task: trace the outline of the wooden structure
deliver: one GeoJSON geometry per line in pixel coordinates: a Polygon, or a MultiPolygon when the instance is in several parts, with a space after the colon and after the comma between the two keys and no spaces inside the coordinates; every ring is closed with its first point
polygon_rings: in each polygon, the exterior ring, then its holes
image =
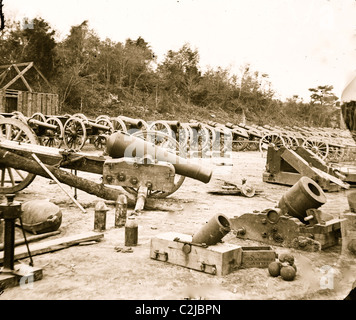
{"type": "Polygon", "coordinates": [[[37,78],[43,82],[50,89],[51,87],[48,81],[40,71],[34,64],[33,62],[26,62],[28,63],[23,63],[4,65],[0,66],[0,113],[10,113],[17,111],[29,117],[33,114],[37,112],[47,115],[58,115],[58,94],[51,93],[35,92],[26,79],[24,75],[32,69],[35,70],[37,78]]]}

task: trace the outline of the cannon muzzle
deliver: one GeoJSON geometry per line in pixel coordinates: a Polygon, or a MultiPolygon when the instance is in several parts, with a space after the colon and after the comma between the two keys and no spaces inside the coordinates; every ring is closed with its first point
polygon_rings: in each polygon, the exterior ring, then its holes
{"type": "Polygon", "coordinates": [[[137,129],[141,129],[143,125],[142,121],[140,119],[136,119],[124,116],[119,116],[119,118],[127,124],[137,129]]]}
{"type": "Polygon", "coordinates": [[[198,180],[207,184],[210,180],[212,175],[212,171],[210,168],[206,168],[194,163],[189,162],[187,159],[180,157],[164,148],[155,145],[144,140],[122,132],[117,132],[109,136],[106,145],[108,155],[113,158],[118,158],[127,157],[132,158],[136,157],[143,158],[148,155],[159,161],[163,161],[171,163],[174,167],[177,174],[198,180]]]}

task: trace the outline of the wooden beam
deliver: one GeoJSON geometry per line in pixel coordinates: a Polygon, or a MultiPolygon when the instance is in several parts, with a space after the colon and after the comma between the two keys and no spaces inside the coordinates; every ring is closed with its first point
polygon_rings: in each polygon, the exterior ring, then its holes
{"type": "Polygon", "coordinates": [[[24,74],[33,66],[33,62],[32,62],[24,69],[8,83],[1,89],[5,90],[15,82],[24,74]]]}
{"type": "MultiPolygon", "coordinates": [[[[82,242],[93,241],[100,241],[104,237],[104,233],[90,232],[81,234],[50,240],[45,242],[41,242],[30,245],[29,244],[30,252],[32,256],[42,254],[59,250],[67,248],[74,245],[77,245],[82,242]]],[[[26,246],[20,246],[15,248],[15,252],[14,259],[17,260],[29,257],[26,246]]],[[[0,252],[0,263],[3,263],[4,257],[3,252],[0,252]]]]}
{"type": "MultiPolygon", "coordinates": [[[[31,236],[27,236],[26,239],[28,243],[44,239],[45,238],[60,234],[60,231],[56,230],[58,231],[54,231],[36,235],[31,236]]],[[[24,238],[20,238],[22,239],[15,240],[15,246],[17,246],[25,244],[26,242],[24,238]]],[[[0,251],[3,251],[4,249],[4,244],[2,243],[0,243],[0,251]]]]}
{"type": "Polygon", "coordinates": [[[23,66],[27,66],[31,63],[34,63],[32,62],[26,62],[22,63],[18,63],[3,65],[0,66],[0,69],[8,68],[13,66],[15,65],[19,67],[23,66]]]}
{"type": "Polygon", "coordinates": [[[17,71],[21,78],[23,82],[29,91],[32,92],[32,88],[30,87],[28,83],[19,69],[15,64],[14,66],[15,70],[17,71]]]}
{"type": "Polygon", "coordinates": [[[46,83],[51,89],[52,86],[51,85],[42,73],[36,66],[37,65],[33,65],[33,66],[35,69],[46,83]]]}

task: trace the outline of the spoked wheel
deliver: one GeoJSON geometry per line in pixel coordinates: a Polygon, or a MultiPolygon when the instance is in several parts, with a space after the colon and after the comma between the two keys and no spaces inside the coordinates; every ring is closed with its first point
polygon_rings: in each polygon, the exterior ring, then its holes
{"type": "Polygon", "coordinates": [[[148,125],[149,132],[150,131],[159,131],[164,133],[170,136],[174,135],[173,134],[173,131],[169,125],[164,121],[155,121],[148,125]]]}
{"type": "Polygon", "coordinates": [[[183,123],[177,130],[176,135],[176,139],[179,143],[180,147],[187,152],[189,148],[189,145],[190,137],[194,136],[193,135],[193,131],[191,127],[183,123]]]}
{"type": "MultiPolygon", "coordinates": [[[[8,118],[0,118],[0,141],[10,140],[25,144],[39,144],[37,137],[31,128],[18,119],[8,118]]],[[[28,172],[0,165],[0,173],[1,177],[0,184],[0,194],[15,193],[25,188],[33,181],[36,176],[35,174],[28,173],[28,172]]]]}
{"type": "Polygon", "coordinates": [[[18,111],[16,111],[12,112],[13,116],[10,118],[21,120],[23,123],[27,124],[27,118],[23,115],[24,114],[18,111]]]}
{"type": "Polygon", "coordinates": [[[190,151],[195,152],[200,152],[206,149],[211,141],[211,135],[213,135],[213,132],[209,130],[203,123],[199,129],[192,128],[193,134],[191,138],[190,136],[190,151]]]}
{"type": "Polygon", "coordinates": [[[45,146],[57,148],[60,148],[63,142],[64,132],[64,127],[62,123],[58,118],[54,117],[48,117],[45,122],[49,124],[57,126],[56,127],[56,129],[46,129],[46,133],[44,137],[41,140],[41,144],[45,146]]]}
{"type": "Polygon", "coordinates": [[[320,159],[324,160],[327,158],[329,151],[329,147],[328,143],[325,142],[315,138],[310,138],[305,140],[302,146],[306,149],[310,151],[320,158],[320,159]]]}
{"type": "Polygon", "coordinates": [[[290,149],[294,150],[299,146],[299,142],[297,138],[293,136],[289,135],[285,135],[287,136],[283,136],[283,138],[286,144],[286,147],[290,149]]]}
{"type": "Polygon", "coordinates": [[[249,151],[255,151],[259,150],[259,146],[260,140],[262,138],[254,137],[251,139],[250,138],[247,146],[246,149],[249,151]]]}
{"type": "Polygon", "coordinates": [[[101,118],[97,118],[95,122],[96,123],[100,125],[103,125],[109,128],[108,130],[98,128],[98,133],[96,136],[94,140],[94,144],[95,148],[99,150],[103,150],[105,148],[106,144],[107,136],[111,135],[114,131],[114,127],[112,121],[107,118],[103,117],[101,118]]]}
{"type": "Polygon", "coordinates": [[[232,149],[232,145],[233,135],[231,130],[222,129],[219,134],[219,150],[222,154],[223,153],[227,151],[231,151],[232,149]]]}
{"type": "Polygon", "coordinates": [[[330,145],[329,148],[329,152],[327,158],[330,162],[335,162],[335,163],[339,162],[343,159],[345,152],[345,148],[341,146],[334,146],[330,145]]]}
{"type": "MultiPolygon", "coordinates": [[[[132,136],[142,139],[148,142],[156,141],[158,143],[157,146],[167,149],[170,152],[185,159],[185,153],[176,140],[170,136],[158,131],[136,131],[132,136]]],[[[174,185],[171,191],[167,192],[156,190],[148,190],[148,197],[159,198],[164,198],[173,193],[181,186],[184,181],[185,177],[177,174],[175,174],[174,181],[174,185]]],[[[128,187],[123,187],[126,191],[132,194],[137,195],[138,191],[138,188],[128,187]]]]}
{"type": "Polygon", "coordinates": [[[88,119],[84,114],[80,113],[77,113],[73,114],[73,117],[76,117],[83,120],[85,124],[86,123],[88,122],[88,119]]]}
{"type": "Polygon", "coordinates": [[[34,113],[30,118],[30,119],[34,119],[42,122],[46,122],[46,118],[42,113],[38,112],[34,113]]]}
{"type": "Polygon", "coordinates": [[[64,127],[64,135],[63,140],[66,147],[72,150],[77,151],[81,150],[83,147],[87,139],[86,127],[85,126],[83,120],[77,117],[71,117],[65,122],[64,127]]]}
{"type": "Polygon", "coordinates": [[[122,119],[119,118],[121,117],[117,117],[111,122],[113,122],[114,130],[115,131],[127,132],[127,127],[125,123],[122,119]]]}
{"type": "Polygon", "coordinates": [[[236,151],[236,152],[245,150],[247,148],[248,144],[248,139],[242,137],[236,136],[235,136],[232,141],[232,151],[236,151]]]}
{"type": "MultiPolygon", "coordinates": [[[[173,131],[169,125],[164,121],[155,121],[148,125],[148,131],[156,131],[161,132],[166,135],[174,137],[173,136],[173,131]]],[[[158,140],[158,144],[160,142],[159,140],[163,138],[157,136],[158,140]]],[[[159,145],[154,141],[150,141],[153,143],[157,145],[159,145]]]]}
{"type": "Polygon", "coordinates": [[[259,145],[259,151],[263,154],[265,154],[267,151],[269,146],[274,147],[272,148],[278,149],[286,145],[285,141],[282,136],[276,133],[271,133],[273,134],[267,134],[263,136],[260,140],[259,145]]]}

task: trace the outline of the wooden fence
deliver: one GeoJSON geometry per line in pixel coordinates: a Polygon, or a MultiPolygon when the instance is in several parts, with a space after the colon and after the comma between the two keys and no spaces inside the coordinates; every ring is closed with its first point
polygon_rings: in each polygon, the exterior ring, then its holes
{"type": "Polygon", "coordinates": [[[58,115],[59,110],[58,95],[59,94],[45,93],[29,92],[25,91],[5,90],[0,90],[0,113],[6,113],[11,112],[15,110],[9,110],[9,104],[8,99],[17,99],[16,103],[16,111],[18,111],[29,117],[35,113],[39,112],[45,115],[58,115]]]}

